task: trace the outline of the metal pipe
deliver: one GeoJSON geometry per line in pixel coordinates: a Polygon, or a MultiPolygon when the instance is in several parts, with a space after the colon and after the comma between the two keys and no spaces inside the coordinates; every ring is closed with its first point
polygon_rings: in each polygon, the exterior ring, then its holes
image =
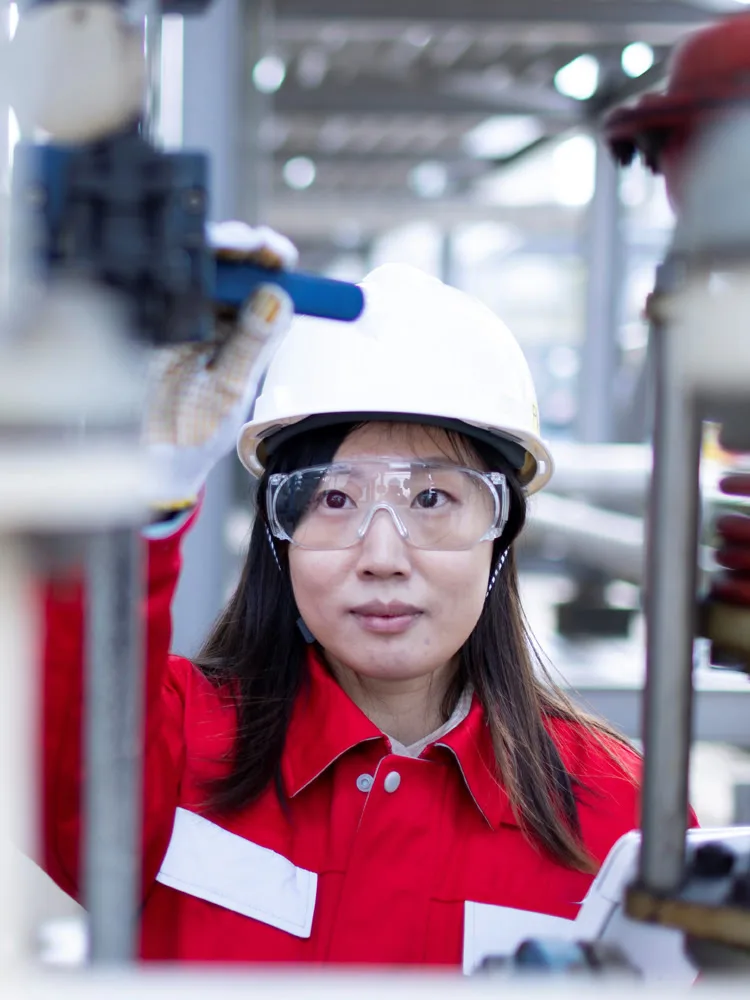
{"type": "MultiPolygon", "coordinates": [[[[652,484],[649,519],[646,591],[647,651],[643,738],[645,755],[642,807],[642,839],[639,876],[644,889],[665,894],[676,892],[683,880],[688,802],[688,782],[692,713],[693,637],[695,633],[700,435],[700,424],[694,393],[681,381],[679,330],[668,324],[655,326],[652,332],[657,383],[652,484]]],[[[660,268],[656,289],[660,291],[671,286],[669,262],[660,268]]]]}
{"type": "Polygon", "coordinates": [[[639,584],[643,576],[644,530],[642,519],[622,514],[602,510],[580,501],[548,494],[532,498],[527,524],[521,537],[523,543],[538,544],[547,540],[561,544],[570,558],[585,565],[601,569],[613,578],[639,584]]]}
{"type": "Polygon", "coordinates": [[[553,443],[552,449],[555,462],[555,470],[550,489],[557,493],[584,495],[589,500],[611,501],[617,503],[642,504],[647,497],[652,467],[652,450],[650,445],[630,444],[601,444],[564,441],[553,443]]]}
{"type": "Polygon", "coordinates": [[[92,534],[87,540],[86,570],[87,612],[85,695],[85,826],[84,899],[90,918],[90,959],[96,964],[128,961],[135,958],[140,900],[140,871],[143,674],[139,600],[141,577],[141,541],[131,528],[114,528],[92,534]]]}

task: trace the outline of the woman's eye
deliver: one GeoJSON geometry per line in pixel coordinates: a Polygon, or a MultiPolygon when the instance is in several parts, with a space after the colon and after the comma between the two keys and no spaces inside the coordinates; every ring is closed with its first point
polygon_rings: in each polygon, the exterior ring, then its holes
{"type": "Polygon", "coordinates": [[[338,490],[329,490],[322,493],[319,498],[318,505],[331,510],[341,510],[353,506],[353,502],[349,496],[343,492],[338,490]]]}
{"type": "Polygon", "coordinates": [[[432,488],[424,490],[418,494],[413,503],[420,509],[435,509],[443,506],[449,501],[449,497],[444,491],[432,488]]]}

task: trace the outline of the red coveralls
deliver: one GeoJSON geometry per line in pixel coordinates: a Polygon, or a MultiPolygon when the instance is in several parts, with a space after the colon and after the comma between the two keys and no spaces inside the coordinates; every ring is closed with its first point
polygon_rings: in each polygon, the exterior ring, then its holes
{"type": "MultiPolygon", "coordinates": [[[[592,877],[560,866],[536,849],[517,826],[505,792],[493,776],[494,759],[479,703],[475,700],[466,719],[416,759],[393,755],[388,738],[360,711],[312,655],[309,662],[311,685],[296,705],[283,757],[283,781],[290,800],[285,814],[273,789],[231,820],[206,811],[204,780],[221,772],[221,758],[233,743],[234,712],[188,660],[169,656],[171,602],[180,568],[180,534],[150,543],[147,613],[148,671],[146,738],[142,956],[147,959],[208,961],[313,962],[459,965],[488,910],[479,903],[574,918],[592,877]]],[[[77,896],[80,840],[82,607],[80,589],[71,585],[48,594],[44,723],[44,867],[65,891],[77,896]]],[[[638,790],[578,726],[551,721],[548,725],[569,770],[582,784],[578,797],[585,847],[600,861],[621,835],[638,825],[638,790]]]]}

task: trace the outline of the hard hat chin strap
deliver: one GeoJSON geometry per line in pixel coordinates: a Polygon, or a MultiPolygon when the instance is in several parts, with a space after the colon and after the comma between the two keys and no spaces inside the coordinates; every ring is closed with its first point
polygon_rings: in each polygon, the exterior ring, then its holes
{"type": "Polygon", "coordinates": [[[485,597],[485,599],[488,597],[494,586],[498,576],[507,558],[511,548],[507,548],[500,556],[494,571],[491,577],[485,597]]]}
{"type": "MultiPolygon", "coordinates": [[[[296,624],[305,642],[310,645],[317,641],[301,616],[297,620],[296,624]]],[[[273,537],[267,524],[264,521],[266,536],[279,572],[282,573],[282,568],[275,545],[273,537]]]]}
{"type": "Polygon", "coordinates": [[[282,571],[282,567],[275,547],[274,540],[267,523],[264,522],[264,526],[269,545],[278,568],[281,573],[282,571]]]}

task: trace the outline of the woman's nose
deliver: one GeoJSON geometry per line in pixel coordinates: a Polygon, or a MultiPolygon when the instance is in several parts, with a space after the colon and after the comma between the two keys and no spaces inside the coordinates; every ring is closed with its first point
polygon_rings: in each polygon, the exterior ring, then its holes
{"type": "Polygon", "coordinates": [[[364,535],[361,543],[357,568],[359,573],[365,575],[408,575],[411,567],[407,542],[401,536],[394,512],[386,507],[375,511],[366,527],[364,535]]]}

